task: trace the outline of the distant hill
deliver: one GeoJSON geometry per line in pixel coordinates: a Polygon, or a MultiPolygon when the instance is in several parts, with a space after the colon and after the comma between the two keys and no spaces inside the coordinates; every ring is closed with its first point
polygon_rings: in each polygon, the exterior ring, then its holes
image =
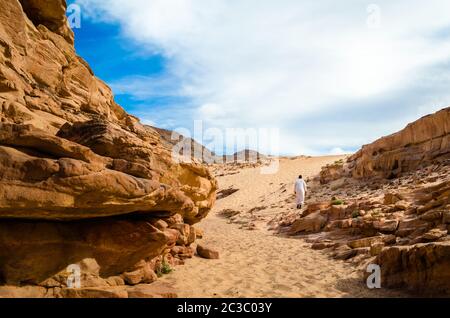
{"type": "MultiPolygon", "coordinates": [[[[181,141],[185,141],[188,145],[190,141],[190,155],[192,159],[196,159],[202,163],[212,164],[217,162],[219,157],[216,156],[214,152],[211,151],[207,148],[193,139],[179,134],[173,131],[154,127],[150,127],[157,131],[161,136],[162,141],[167,147],[171,149],[175,146],[181,141]]],[[[182,151],[181,149],[179,155],[183,155],[182,151]]]]}
{"type": "MultiPolygon", "coordinates": [[[[221,156],[217,155],[212,151],[207,148],[193,139],[179,134],[176,132],[170,130],[148,126],[150,127],[158,132],[161,136],[162,141],[168,148],[172,148],[178,144],[179,142],[184,140],[188,145],[190,141],[190,155],[192,159],[195,159],[202,163],[209,164],[232,163],[260,162],[268,159],[268,157],[254,150],[243,150],[231,155],[225,155],[221,156]]],[[[182,151],[180,151],[179,155],[183,155],[182,151]]]]}
{"type": "Polygon", "coordinates": [[[235,162],[239,163],[246,162],[252,162],[263,161],[269,158],[267,157],[254,150],[250,150],[246,149],[248,150],[244,150],[234,153],[236,154],[230,155],[225,155],[223,156],[223,160],[227,163],[231,163],[235,162]]]}

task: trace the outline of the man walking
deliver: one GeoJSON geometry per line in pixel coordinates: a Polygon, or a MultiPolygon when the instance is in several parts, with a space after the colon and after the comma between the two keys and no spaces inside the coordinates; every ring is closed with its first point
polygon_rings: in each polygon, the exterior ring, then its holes
{"type": "Polygon", "coordinates": [[[304,182],[303,178],[301,174],[297,180],[296,179],[294,191],[296,196],[296,199],[297,209],[301,209],[304,203],[307,190],[307,186],[305,180],[304,182]]]}

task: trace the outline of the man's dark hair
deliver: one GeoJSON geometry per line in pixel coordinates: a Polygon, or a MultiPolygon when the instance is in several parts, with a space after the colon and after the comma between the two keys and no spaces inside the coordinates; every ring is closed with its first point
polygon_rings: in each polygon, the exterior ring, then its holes
{"type": "Polygon", "coordinates": [[[303,178],[302,175],[299,175],[299,179],[302,179],[303,178]]]}

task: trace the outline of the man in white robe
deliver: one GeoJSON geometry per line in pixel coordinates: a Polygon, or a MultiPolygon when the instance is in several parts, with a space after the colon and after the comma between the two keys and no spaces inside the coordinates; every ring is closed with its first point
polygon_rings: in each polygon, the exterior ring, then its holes
{"type": "Polygon", "coordinates": [[[294,191],[296,196],[296,199],[297,209],[301,209],[304,203],[307,190],[307,186],[305,180],[304,182],[303,178],[301,174],[297,180],[296,179],[294,191]]]}

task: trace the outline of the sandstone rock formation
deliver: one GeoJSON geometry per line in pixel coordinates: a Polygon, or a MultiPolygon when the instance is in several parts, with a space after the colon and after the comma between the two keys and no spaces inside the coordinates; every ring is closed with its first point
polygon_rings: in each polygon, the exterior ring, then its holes
{"type": "Polygon", "coordinates": [[[440,243],[419,244],[411,246],[397,246],[384,249],[377,258],[375,263],[380,264],[382,281],[384,286],[390,288],[402,288],[424,295],[435,295],[450,294],[450,242],[440,243]]]}
{"type": "Polygon", "coordinates": [[[365,146],[349,159],[353,177],[357,178],[379,176],[390,178],[400,176],[400,174],[434,162],[441,161],[450,158],[450,108],[445,108],[433,114],[424,117],[410,124],[404,129],[398,132],[380,139],[370,144],[365,146]]]}
{"type": "MultiPolygon", "coordinates": [[[[450,280],[448,276],[450,269],[450,254],[448,250],[450,223],[450,164],[431,165],[426,168],[408,173],[393,182],[378,180],[378,190],[367,190],[362,182],[350,183],[338,189],[334,193],[338,192],[341,199],[315,202],[311,202],[301,216],[295,215],[285,215],[283,220],[279,221],[279,232],[291,235],[301,235],[310,243],[313,249],[328,251],[335,259],[346,260],[357,265],[372,264],[380,264],[382,271],[382,287],[406,289],[420,295],[450,295],[450,280]]],[[[312,195],[318,197],[315,191],[323,191],[324,185],[311,186],[312,195]]],[[[371,185],[373,181],[369,179],[367,184],[371,185]]],[[[331,188],[332,184],[326,186],[331,188]]]]}
{"type": "Polygon", "coordinates": [[[197,246],[197,253],[200,257],[208,259],[219,259],[219,252],[216,250],[210,247],[199,244],[197,246]]]}
{"type": "Polygon", "coordinates": [[[320,173],[320,183],[322,184],[326,184],[339,179],[343,177],[346,174],[344,168],[344,162],[342,159],[341,161],[337,161],[333,164],[323,167],[320,173]]]}
{"type": "Polygon", "coordinates": [[[277,219],[279,232],[291,235],[302,235],[314,249],[328,251],[332,257],[359,265],[378,263],[382,270],[382,286],[389,288],[402,288],[421,295],[450,295],[450,255],[448,248],[450,225],[450,145],[449,141],[450,107],[425,117],[407,126],[404,130],[365,146],[347,160],[324,166],[319,176],[310,182],[310,199],[305,210],[300,214],[292,212],[277,219]]]}
{"type": "MultiPolygon", "coordinates": [[[[179,264],[186,253],[170,252],[176,245],[189,246],[195,239],[195,231],[192,225],[204,218],[214,203],[217,185],[213,176],[202,164],[177,162],[157,131],[141,124],[136,118],[126,113],[114,100],[111,89],[96,77],[86,62],[75,53],[74,36],[65,18],[66,0],[5,0],[0,3],[0,282],[12,285],[41,284],[67,267],[86,259],[95,259],[100,266],[99,275],[103,279],[128,273],[123,282],[147,282],[152,275],[137,279],[139,272],[130,279],[132,271],[141,271],[149,266],[156,272],[162,264],[179,264]],[[194,233],[185,238],[184,227],[194,233]],[[136,264],[141,262],[145,263],[136,270],[136,264]]],[[[76,297],[90,294],[87,290],[62,293],[58,295],[76,297]]],[[[98,296],[109,292],[91,291],[98,296]]],[[[136,290],[134,296],[144,293],[136,290]]],[[[65,288],[51,286],[44,288],[65,288]]],[[[119,291],[119,296],[127,295],[119,291]]]]}

